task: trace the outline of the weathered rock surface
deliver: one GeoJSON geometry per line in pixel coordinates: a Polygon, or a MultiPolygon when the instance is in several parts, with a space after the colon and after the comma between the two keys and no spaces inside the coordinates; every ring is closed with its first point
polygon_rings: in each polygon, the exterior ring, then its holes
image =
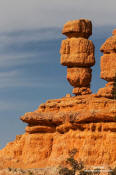
{"type": "Polygon", "coordinates": [[[73,67],[75,68],[67,68],[67,79],[73,87],[77,87],[78,84],[78,87],[82,87],[84,86],[86,87],[90,85],[91,79],[91,74],[92,70],[89,68],[77,68],[73,67]]]}
{"type": "Polygon", "coordinates": [[[107,54],[108,53],[116,53],[116,38],[115,29],[113,32],[113,36],[112,36],[106,40],[104,44],[101,46],[100,51],[107,54]]]}
{"type": "Polygon", "coordinates": [[[77,96],[78,95],[82,95],[91,94],[92,93],[90,89],[90,87],[76,87],[75,89],[74,87],[72,93],[76,95],[77,96]]]}
{"type": "Polygon", "coordinates": [[[73,92],[73,94],[77,95],[90,94],[91,92],[90,87],[91,75],[91,71],[90,67],[94,65],[95,63],[94,50],[94,46],[92,42],[93,41],[88,40],[88,38],[92,33],[92,25],[91,21],[82,19],[78,20],[76,20],[67,22],[64,26],[62,33],[66,35],[68,38],[62,41],[60,52],[61,56],[61,64],[68,67],[67,70],[67,78],[70,84],[74,87],[73,92]],[[83,88],[84,86],[84,90],[83,88]]]}
{"type": "Polygon", "coordinates": [[[99,89],[97,94],[100,98],[102,96],[104,97],[111,98],[115,98],[116,94],[116,84],[115,86],[116,78],[116,30],[113,31],[113,36],[112,36],[106,40],[104,44],[102,45],[100,49],[104,54],[101,58],[101,78],[109,82],[104,88],[99,89]]]}
{"type": "Polygon", "coordinates": [[[110,82],[106,84],[104,88],[100,88],[97,93],[97,96],[100,97],[105,97],[113,99],[114,97],[114,93],[116,93],[116,89],[114,87],[114,82],[110,82]]]}
{"type": "MultiPolygon", "coordinates": [[[[94,166],[109,166],[113,167],[116,166],[116,99],[114,99],[116,81],[115,83],[116,58],[115,41],[116,34],[115,36],[116,31],[113,31],[113,36],[104,43],[100,50],[105,53],[104,54],[101,59],[101,78],[102,78],[108,81],[105,87],[100,89],[97,94],[91,94],[90,86],[91,76],[91,66],[95,64],[94,53],[94,46],[92,42],[87,39],[92,34],[92,25],[90,21],[81,19],[81,20],[70,21],[64,25],[63,32],[69,38],[62,42],[61,51],[61,63],[67,66],[67,78],[70,84],[74,87],[73,93],[77,96],[73,97],[69,94],[62,98],[53,100],[49,100],[45,103],[40,105],[36,111],[27,113],[23,116],[21,116],[21,120],[27,124],[24,135],[16,136],[15,141],[8,143],[0,152],[0,169],[7,168],[9,167],[26,169],[31,168],[42,168],[33,170],[35,174],[42,175],[57,175],[57,169],[53,169],[61,165],[66,165],[66,160],[71,150],[76,149],[75,159],[83,161],[85,166],[89,167],[94,166]]],[[[13,173],[10,169],[11,173],[19,175],[21,170],[13,169],[13,173]]],[[[10,172],[6,170],[2,170],[0,173],[4,175],[10,172]]],[[[22,174],[29,174],[28,169],[22,174]]]]}
{"type": "Polygon", "coordinates": [[[92,24],[90,20],[85,19],[82,19],[78,20],[74,20],[67,22],[64,26],[63,31],[62,29],[62,34],[63,34],[70,38],[71,37],[81,37],[88,38],[92,33],[92,24]]]}
{"type": "Polygon", "coordinates": [[[82,38],[78,37],[80,38],[74,38],[63,40],[61,46],[60,52],[61,56],[61,64],[65,66],[70,66],[68,67],[72,66],[75,67],[73,66],[82,67],[89,67],[94,65],[95,63],[94,50],[94,46],[91,40],[85,39],[86,38],[82,38]]]}
{"type": "Polygon", "coordinates": [[[39,168],[50,167],[56,166],[63,165],[65,161],[68,156],[69,151],[75,148],[79,151],[75,154],[75,159],[84,161],[85,165],[89,166],[94,165],[107,165],[111,166],[115,165],[116,161],[116,122],[115,118],[116,114],[116,100],[100,97],[102,98],[98,98],[94,95],[84,95],[86,96],[66,97],[59,99],[53,100],[49,100],[44,104],[40,105],[40,106],[36,111],[27,113],[21,117],[21,120],[29,124],[26,128],[26,133],[16,138],[16,140],[8,144],[4,149],[0,151],[0,165],[2,161],[1,167],[28,168],[39,168]]]}
{"type": "Polygon", "coordinates": [[[104,54],[101,58],[101,78],[109,82],[111,82],[115,80],[116,78],[116,53],[112,53],[110,54],[104,54]]]}
{"type": "Polygon", "coordinates": [[[56,130],[55,127],[45,126],[27,126],[25,129],[26,132],[31,134],[34,133],[38,133],[36,132],[41,133],[49,133],[50,131],[50,133],[55,131],[56,130]]]}

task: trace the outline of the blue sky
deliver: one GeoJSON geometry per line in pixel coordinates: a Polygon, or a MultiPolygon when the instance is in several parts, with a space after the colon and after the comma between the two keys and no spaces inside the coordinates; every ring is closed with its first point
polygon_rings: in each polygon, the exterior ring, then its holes
{"type": "Polygon", "coordinates": [[[99,78],[100,76],[100,58],[101,54],[99,50],[101,45],[111,34],[113,29],[116,28],[116,22],[115,18],[116,14],[115,8],[116,4],[115,0],[66,0],[4,0],[0,0],[0,71],[0,148],[2,148],[6,143],[15,139],[15,136],[24,132],[25,124],[20,121],[19,117],[25,113],[37,109],[40,104],[45,102],[48,99],[59,98],[65,96],[66,93],[71,93],[72,89],[66,79],[66,67],[60,65],[60,57],[59,52],[61,41],[65,36],[61,35],[61,30],[64,24],[69,20],[83,18],[91,19],[93,23],[93,35],[89,38],[94,42],[96,49],[95,55],[96,57],[96,64],[93,69],[91,88],[94,93],[100,88],[104,86],[105,82],[99,78]]]}

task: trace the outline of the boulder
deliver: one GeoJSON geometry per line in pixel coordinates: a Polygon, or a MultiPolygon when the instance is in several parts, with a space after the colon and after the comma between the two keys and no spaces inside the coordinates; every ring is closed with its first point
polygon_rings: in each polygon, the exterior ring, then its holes
{"type": "Polygon", "coordinates": [[[80,20],[75,20],[69,21],[65,24],[62,30],[62,34],[63,34],[70,38],[71,37],[81,37],[88,38],[91,34],[92,36],[92,24],[90,20],[86,19],[78,19],[80,20]]]}
{"type": "Polygon", "coordinates": [[[93,41],[88,40],[84,38],[70,38],[72,39],[67,39],[62,41],[60,52],[61,56],[61,63],[62,65],[70,67],[70,66],[81,67],[89,67],[94,65],[95,63],[94,50],[94,46],[92,42],[93,41]]]}
{"type": "Polygon", "coordinates": [[[74,68],[67,68],[67,79],[69,82],[73,87],[78,87],[76,86],[80,87],[84,87],[84,86],[86,87],[90,85],[91,79],[91,74],[92,70],[89,68],[78,68],[72,67],[74,68]]]}

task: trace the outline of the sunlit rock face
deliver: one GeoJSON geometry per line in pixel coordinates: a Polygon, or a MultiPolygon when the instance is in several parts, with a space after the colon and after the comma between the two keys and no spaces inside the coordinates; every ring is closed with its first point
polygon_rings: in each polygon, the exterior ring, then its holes
{"type": "Polygon", "coordinates": [[[107,81],[108,81],[108,82],[104,88],[99,89],[97,95],[99,96],[103,96],[109,98],[115,98],[116,84],[115,86],[116,80],[116,30],[115,30],[112,32],[113,36],[112,36],[106,40],[104,44],[103,44],[100,49],[102,53],[103,51],[103,56],[101,58],[101,78],[107,81]]]}
{"type": "MultiPolygon", "coordinates": [[[[112,89],[114,89],[115,75],[114,77],[115,57],[115,47],[109,47],[114,44],[109,44],[108,49],[105,44],[101,47],[101,51],[104,51],[103,60],[101,58],[101,77],[108,81],[105,88],[99,90],[97,94],[91,94],[90,86],[91,78],[91,66],[95,64],[94,53],[94,46],[88,39],[92,32],[92,26],[90,20],[77,20],[69,22],[64,25],[63,32],[69,39],[64,40],[61,49],[61,63],[67,66],[67,78],[71,85],[74,87],[73,92],[76,96],[72,96],[69,94],[62,98],[49,100],[38,107],[38,109],[33,112],[28,112],[21,116],[21,120],[27,124],[24,135],[16,136],[15,141],[8,143],[0,152],[0,168],[9,168],[7,167],[29,169],[27,168],[45,168],[44,170],[48,167],[58,167],[67,163],[65,161],[72,149],[77,149],[74,159],[83,161],[85,166],[91,168],[91,166],[108,166],[112,167],[116,166],[116,99],[113,98],[112,89]],[[112,62],[109,61],[111,58],[112,62]],[[109,65],[111,69],[107,66],[109,65]]],[[[51,172],[45,173],[52,175],[51,172]]],[[[112,37],[115,38],[116,34],[112,37]]]]}
{"type": "Polygon", "coordinates": [[[87,38],[92,35],[92,24],[90,20],[86,19],[78,19],[80,20],[75,20],[69,21],[65,24],[64,25],[63,29],[62,30],[62,34],[66,35],[68,38],[75,37],[82,37],[87,38]]]}
{"type": "Polygon", "coordinates": [[[65,163],[65,161],[68,156],[68,154],[71,150],[76,148],[78,150],[75,156],[75,159],[84,161],[84,164],[90,167],[93,166],[114,166],[116,162],[116,122],[115,118],[116,110],[116,100],[100,97],[99,98],[94,95],[82,95],[74,97],[64,97],[59,99],[53,100],[49,100],[45,103],[39,106],[39,107],[36,111],[27,113],[20,118],[23,122],[27,123],[25,130],[25,134],[16,137],[16,140],[12,142],[7,144],[5,148],[0,151],[0,166],[5,168],[6,167],[31,168],[57,167],[65,163]]]}
{"type": "Polygon", "coordinates": [[[90,67],[94,65],[95,63],[94,50],[94,46],[91,40],[88,40],[88,38],[92,33],[92,25],[91,21],[84,19],[79,19],[81,20],[76,20],[70,21],[65,24],[61,33],[67,36],[67,39],[63,40],[61,44],[60,55],[61,53],[61,64],[65,66],[67,66],[67,79],[69,82],[74,88],[72,92],[73,94],[77,95],[90,94],[91,92],[90,88],[91,76],[92,78],[91,72],[92,72],[90,67]]]}

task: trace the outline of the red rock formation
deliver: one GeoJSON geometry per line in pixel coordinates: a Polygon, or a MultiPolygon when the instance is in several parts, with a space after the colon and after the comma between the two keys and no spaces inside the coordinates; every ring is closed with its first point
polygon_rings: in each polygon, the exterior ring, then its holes
{"type": "Polygon", "coordinates": [[[92,33],[92,25],[91,21],[90,21],[86,19],[82,19],[78,20],[68,21],[64,26],[63,31],[62,29],[62,34],[66,35],[68,38],[75,37],[81,37],[88,38],[92,33]]]}
{"type": "MultiPolygon", "coordinates": [[[[108,81],[108,82],[104,88],[99,89],[98,94],[97,92],[97,96],[101,96],[110,98],[114,98],[114,85],[116,77],[116,30],[114,30],[112,34],[113,34],[113,36],[107,39],[103,45],[102,45],[100,50],[105,54],[101,57],[101,78],[107,81],[108,81]]],[[[115,90],[116,92],[116,89],[115,90]]]]}
{"type": "MultiPolygon", "coordinates": [[[[82,160],[86,166],[90,167],[93,166],[116,166],[116,99],[105,98],[110,97],[114,81],[114,74],[110,74],[115,69],[107,70],[108,65],[103,63],[102,71],[102,76],[110,82],[106,86],[107,93],[104,91],[101,96],[106,96],[97,98],[95,94],[89,94],[90,90],[89,86],[91,78],[91,71],[90,67],[94,62],[94,56],[90,57],[93,59],[86,59],[82,56],[85,59],[80,59],[80,61],[74,57],[73,58],[73,53],[70,57],[70,61],[68,61],[68,55],[64,64],[68,65],[67,71],[67,78],[71,84],[75,87],[73,90],[75,94],[79,94],[79,96],[72,97],[68,94],[62,98],[53,100],[49,100],[45,103],[40,105],[36,111],[32,112],[25,113],[25,115],[21,117],[21,120],[27,124],[24,134],[16,137],[16,140],[12,142],[7,144],[5,148],[0,151],[0,168],[14,167],[15,168],[36,168],[57,167],[60,165],[64,165],[69,152],[73,149],[77,149],[77,152],[75,156],[75,160],[82,160]],[[80,65],[84,66],[77,66],[77,60],[80,65]],[[75,59],[75,64],[72,60],[75,59]],[[74,64],[74,68],[72,65],[74,64]],[[69,65],[72,64],[71,67],[69,65]]],[[[61,53],[63,49],[67,55],[68,50],[76,52],[78,56],[78,49],[84,55],[83,49],[91,54],[94,47],[89,45],[80,46],[76,48],[76,42],[86,41],[87,43],[91,43],[87,39],[91,33],[90,27],[92,22],[85,20],[77,20],[66,24],[63,31],[70,39],[71,45],[70,50],[68,45],[61,47],[61,53]],[[81,35],[79,34],[81,33],[82,40],[79,38],[74,38],[81,35]],[[73,50],[73,43],[75,48],[73,50]],[[90,48],[90,50],[86,48],[90,48]]],[[[112,53],[112,47],[108,50],[111,50],[111,55],[116,53],[112,53]]],[[[104,45],[102,49],[104,50],[107,46],[104,45]]],[[[61,60],[63,60],[64,55],[61,55],[61,60]]],[[[106,55],[103,59],[107,59],[106,55]]],[[[67,39],[66,42],[67,43],[69,39],[67,39]]],[[[113,65],[111,62],[111,68],[113,65]]]]}
{"type": "Polygon", "coordinates": [[[81,86],[88,87],[90,84],[91,78],[91,74],[92,70],[89,68],[77,68],[73,67],[71,68],[67,68],[67,79],[70,83],[72,86],[76,87],[78,83],[78,87],[83,87],[81,86]]]}
{"type": "Polygon", "coordinates": [[[68,38],[62,41],[60,52],[61,56],[61,64],[68,67],[67,70],[67,79],[69,82],[74,88],[72,92],[76,95],[90,94],[91,92],[90,88],[91,76],[91,71],[90,67],[94,65],[95,64],[94,51],[94,46],[92,42],[93,41],[88,40],[88,38],[92,33],[92,25],[91,21],[83,19],[79,19],[81,20],[76,20],[67,22],[64,26],[62,33],[68,37],[68,38]]]}
{"type": "Polygon", "coordinates": [[[40,106],[36,111],[27,113],[21,117],[21,120],[27,123],[26,132],[24,135],[17,137],[15,141],[8,144],[4,149],[0,151],[0,158],[4,167],[32,168],[50,167],[57,166],[63,164],[68,156],[68,152],[75,148],[79,151],[77,153],[74,157],[78,160],[83,160],[85,164],[89,166],[94,165],[96,166],[101,165],[108,165],[113,166],[116,162],[116,123],[115,119],[116,111],[116,100],[105,98],[98,98],[93,95],[82,96],[72,97],[66,97],[59,99],[53,100],[49,100],[44,104],[40,105],[40,106]]]}

